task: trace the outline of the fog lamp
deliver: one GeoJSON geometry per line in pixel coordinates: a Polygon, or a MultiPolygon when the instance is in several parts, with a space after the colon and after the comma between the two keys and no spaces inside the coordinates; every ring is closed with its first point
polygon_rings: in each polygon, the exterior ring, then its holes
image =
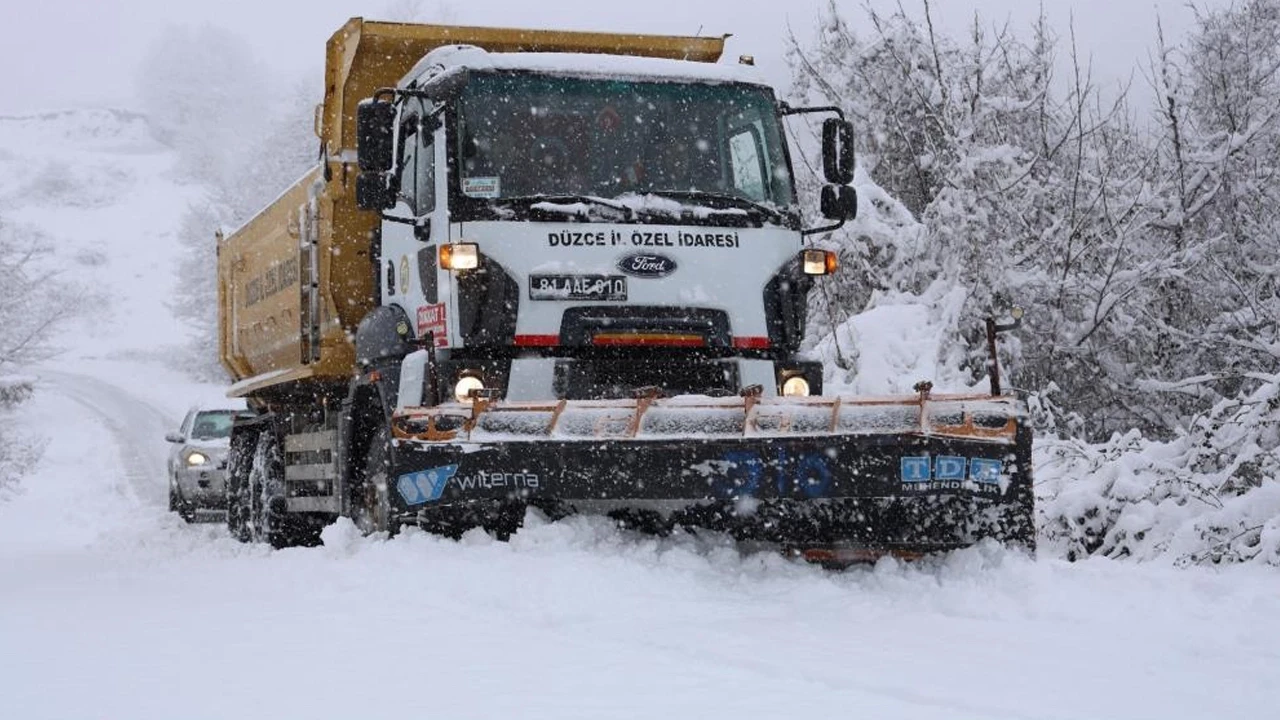
{"type": "Polygon", "coordinates": [[[484,384],[480,377],[473,375],[463,375],[457,380],[454,390],[455,399],[460,403],[472,403],[471,392],[474,390],[480,390],[484,388],[484,384]]]}
{"type": "Polygon", "coordinates": [[[810,393],[810,386],[808,381],[801,375],[793,375],[784,381],[782,387],[782,394],[785,396],[799,397],[808,396],[810,393]]]}

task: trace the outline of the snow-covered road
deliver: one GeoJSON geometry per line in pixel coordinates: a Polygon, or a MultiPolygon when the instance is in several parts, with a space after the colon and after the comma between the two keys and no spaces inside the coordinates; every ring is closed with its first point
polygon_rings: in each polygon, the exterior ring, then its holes
{"type": "Polygon", "coordinates": [[[127,481],[127,488],[136,493],[141,502],[148,505],[161,506],[167,502],[167,485],[155,482],[155,478],[164,478],[166,470],[164,433],[176,429],[176,423],[164,411],[111,383],[89,375],[43,368],[39,374],[43,381],[42,390],[51,390],[81,405],[81,412],[67,412],[62,430],[77,435],[96,425],[108,430],[112,444],[119,455],[127,481]]]}
{"type": "Polygon", "coordinates": [[[603,522],[580,518],[552,525],[535,522],[508,544],[475,534],[455,543],[415,532],[389,541],[357,537],[347,525],[326,531],[326,547],[275,552],[232,542],[218,526],[187,526],[163,511],[163,419],[159,369],[131,387],[109,369],[45,374],[49,386],[26,411],[29,425],[51,432],[46,460],[20,496],[0,509],[0,716],[25,718],[430,717],[450,718],[583,717],[1162,718],[1271,717],[1280,701],[1280,577],[1265,568],[1240,567],[1217,571],[1098,561],[1070,564],[981,548],[913,567],[891,563],[834,574],[767,555],[744,556],[715,541],[663,540],[625,535],[603,522]]]}

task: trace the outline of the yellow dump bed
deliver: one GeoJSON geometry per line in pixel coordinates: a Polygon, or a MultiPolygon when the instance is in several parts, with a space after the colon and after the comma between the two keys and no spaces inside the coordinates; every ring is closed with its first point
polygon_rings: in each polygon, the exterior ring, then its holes
{"type": "Polygon", "coordinates": [[[327,43],[324,102],[316,120],[325,160],[233,234],[218,240],[218,283],[221,362],[237,382],[231,394],[241,396],[288,390],[300,381],[344,383],[353,374],[355,353],[350,338],[355,326],[377,303],[370,253],[379,224],[379,213],[359,210],[355,204],[356,107],[379,88],[394,86],[431,50],[449,44],[470,44],[495,52],[560,52],[628,55],[715,62],[722,54],[724,39],[372,22],[353,17],[327,43]]]}

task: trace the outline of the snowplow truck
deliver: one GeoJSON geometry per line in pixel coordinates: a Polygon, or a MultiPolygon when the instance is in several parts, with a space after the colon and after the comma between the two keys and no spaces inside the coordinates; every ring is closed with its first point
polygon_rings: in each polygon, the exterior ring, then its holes
{"type": "Polygon", "coordinates": [[[836,269],[836,256],[808,241],[855,217],[853,129],[837,108],[800,108],[781,103],[747,58],[722,63],[724,39],[384,23],[355,18],[328,41],[324,101],[316,110],[319,164],[245,225],[217,241],[221,360],[255,414],[236,423],[230,443],[227,521],[233,536],[280,546],[318,542],[319,529],[343,515],[370,534],[415,525],[452,536],[478,526],[502,537],[515,531],[531,507],[553,519],[576,513],[607,515],[630,527],[660,533],[701,528],[826,560],[961,547],[985,537],[1032,545],[1030,433],[1017,398],[1002,394],[934,395],[925,384],[911,397],[824,396],[822,365],[799,357],[809,291],[836,269]],[[782,122],[799,113],[822,113],[822,189],[818,227],[804,224],[782,122]]]}

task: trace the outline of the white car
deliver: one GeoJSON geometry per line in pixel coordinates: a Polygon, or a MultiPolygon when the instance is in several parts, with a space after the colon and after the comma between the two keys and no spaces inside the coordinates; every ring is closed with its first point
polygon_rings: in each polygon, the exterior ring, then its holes
{"type": "Polygon", "coordinates": [[[235,418],[245,412],[242,408],[216,407],[195,407],[188,412],[179,430],[166,434],[165,439],[173,445],[168,461],[169,489],[169,508],[189,523],[198,519],[220,520],[225,517],[226,503],[225,478],[231,428],[235,418]]]}

